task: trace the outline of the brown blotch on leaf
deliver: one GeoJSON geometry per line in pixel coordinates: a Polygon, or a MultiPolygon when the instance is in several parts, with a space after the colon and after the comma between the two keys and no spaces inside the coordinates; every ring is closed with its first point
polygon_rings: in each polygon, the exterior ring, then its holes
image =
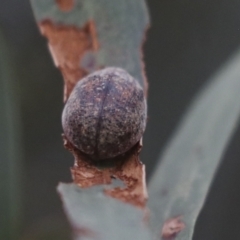
{"type": "Polygon", "coordinates": [[[74,6],[74,0],[55,0],[56,3],[60,10],[67,12],[72,10],[74,6]]]}
{"type": "Polygon", "coordinates": [[[146,202],[147,198],[147,193],[145,181],[145,165],[144,165],[140,162],[139,157],[137,153],[132,153],[126,161],[125,161],[118,167],[112,170],[112,176],[113,176],[121,180],[125,183],[126,187],[121,188],[119,187],[111,189],[106,189],[105,192],[108,195],[127,203],[129,203],[135,206],[141,207],[145,207],[146,202]]]}
{"type": "Polygon", "coordinates": [[[145,165],[142,164],[139,159],[139,154],[142,146],[140,142],[138,143],[130,150],[126,154],[117,157],[113,159],[110,159],[106,162],[112,164],[112,166],[105,167],[101,169],[92,162],[92,160],[88,158],[88,156],[73,146],[67,139],[63,134],[64,146],[74,155],[75,163],[71,170],[73,181],[78,185],[83,188],[90,187],[96,185],[107,184],[111,184],[113,178],[118,179],[124,182],[125,187],[106,188],[104,193],[120,200],[141,208],[144,208],[148,197],[147,192],[145,178],[145,165]]]}
{"type": "Polygon", "coordinates": [[[168,240],[173,240],[177,235],[180,232],[185,228],[185,224],[182,220],[182,217],[180,216],[177,217],[169,219],[164,223],[161,234],[162,238],[168,240]]]}
{"type": "Polygon", "coordinates": [[[82,59],[86,52],[92,51],[93,52],[97,51],[99,47],[97,38],[96,29],[94,21],[88,21],[83,28],[78,28],[74,26],[59,25],[54,23],[50,20],[43,20],[39,25],[41,32],[48,40],[49,49],[53,58],[56,67],[60,69],[63,75],[65,83],[64,92],[64,101],[66,101],[76,83],[83,77],[88,74],[88,70],[81,68],[80,64],[82,59]]]}

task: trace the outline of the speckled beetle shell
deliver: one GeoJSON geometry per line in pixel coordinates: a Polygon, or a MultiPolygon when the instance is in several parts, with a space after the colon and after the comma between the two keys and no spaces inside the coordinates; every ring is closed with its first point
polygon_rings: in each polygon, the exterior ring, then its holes
{"type": "Polygon", "coordinates": [[[124,70],[119,68],[110,67],[105,69],[97,71],[89,75],[78,82],[72,92],[64,108],[62,116],[62,124],[65,136],[77,148],[88,155],[93,159],[98,160],[110,158],[117,156],[124,153],[134,146],[141,138],[146,126],[146,101],[144,95],[143,90],[137,81],[124,70]]]}

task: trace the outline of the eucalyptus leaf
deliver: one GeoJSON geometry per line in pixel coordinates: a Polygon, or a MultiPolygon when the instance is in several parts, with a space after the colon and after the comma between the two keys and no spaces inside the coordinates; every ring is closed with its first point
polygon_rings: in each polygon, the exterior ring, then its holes
{"type": "Polygon", "coordinates": [[[149,24],[149,18],[147,8],[144,0],[122,0],[117,2],[112,0],[77,0],[73,1],[73,8],[68,11],[62,11],[56,0],[31,0],[32,5],[37,22],[40,23],[46,20],[50,20],[55,24],[64,26],[82,28],[89,21],[93,20],[96,26],[97,38],[100,46],[98,51],[94,55],[88,53],[86,56],[94,57],[99,67],[106,66],[113,66],[120,67],[126,70],[138,80],[143,87],[144,83],[144,77],[142,73],[142,63],[141,48],[145,32],[149,24]]]}
{"type": "Polygon", "coordinates": [[[135,239],[142,240],[148,240],[152,239],[151,235],[147,226],[146,222],[144,222],[145,212],[138,208],[105,195],[103,192],[103,186],[92,187],[87,189],[83,189],[74,184],[67,184],[61,183],[58,187],[58,192],[60,193],[64,206],[65,211],[73,229],[75,239],[88,240],[92,239],[107,240],[113,239],[116,240],[131,240],[135,239]]]}
{"type": "Polygon", "coordinates": [[[21,178],[20,180],[21,172],[21,147],[20,128],[19,107],[14,85],[14,79],[12,62],[10,58],[10,53],[6,42],[1,31],[0,32],[0,105],[0,193],[0,239],[16,239],[19,235],[19,228],[21,224],[21,178]]]}
{"type": "Polygon", "coordinates": [[[236,55],[213,76],[205,87],[197,97],[191,106],[159,161],[159,163],[149,185],[149,207],[151,211],[151,227],[158,237],[165,222],[173,218],[180,217],[182,222],[185,224],[185,228],[176,236],[175,240],[188,240],[192,239],[195,223],[206,198],[217,168],[224,152],[234,131],[238,125],[240,113],[240,50],[236,55]]]}

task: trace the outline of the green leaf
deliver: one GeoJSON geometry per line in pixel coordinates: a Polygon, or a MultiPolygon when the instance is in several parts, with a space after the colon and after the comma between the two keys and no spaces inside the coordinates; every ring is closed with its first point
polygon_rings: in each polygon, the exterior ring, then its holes
{"type": "Polygon", "coordinates": [[[240,112],[240,50],[234,58],[233,58],[212,78],[204,89],[197,97],[187,113],[183,119],[172,140],[168,145],[152,178],[149,185],[149,195],[150,199],[149,204],[152,216],[151,221],[151,226],[155,234],[159,234],[165,222],[170,219],[180,216],[186,227],[174,238],[177,240],[188,240],[192,239],[195,222],[203,205],[212,182],[215,173],[224,152],[239,120],[240,112]]]}
{"type": "Polygon", "coordinates": [[[144,77],[142,73],[141,48],[143,42],[145,31],[149,24],[149,17],[147,11],[146,5],[144,0],[123,0],[118,2],[110,0],[77,0],[73,1],[73,6],[67,11],[62,10],[57,3],[62,1],[50,0],[31,0],[36,19],[38,23],[49,20],[55,24],[71,27],[83,28],[92,19],[96,26],[96,32],[99,45],[99,50],[93,54],[87,52],[85,58],[81,63],[83,68],[92,57],[91,62],[97,61],[96,62],[97,67],[110,66],[114,66],[121,67],[126,70],[137,79],[138,79],[142,86],[144,85],[144,77]]]}
{"type": "Polygon", "coordinates": [[[74,233],[75,239],[87,240],[98,239],[106,240],[110,239],[119,240],[131,240],[135,239],[142,240],[148,240],[152,239],[149,231],[143,220],[144,220],[144,212],[140,209],[107,196],[103,192],[103,186],[94,187],[86,189],[82,189],[74,184],[65,184],[61,183],[58,187],[58,191],[60,194],[64,204],[65,211],[71,224],[74,228],[74,233]]]}
{"type": "MultiPolygon", "coordinates": [[[[79,79],[88,73],[100,68],[112,66],[120,67],[126,70],[137,79],[146,91],[146,83],[144,78],[141,48],[144,38],[145,32],[149,24],[149,19],[146,5],[144,0],[123,0],[118,2],[110,0],[70,0],[66,1],[56,0],[31,0],[32,5],[37,22],[43,35],[47,37],[49,42],[49,48],[53,57],[55,65],[62,71],[66,85],[65,90],[65,98],[66,100],[73,87],[79,79]]],[[[87,189],[82,189],[73,184],[62,184],[57,188],[62,197],[66,213],[70,221],[77,239],[97,239],[123,239],[130,240],[134,239],[145,240],[150,239],[150,234],[144,224],[144,212],[136,207],[119,201],[104,195],[103,191],[103,187],[94,187],[87,189]]]]}
{"type": "Polygon", "coordinates": [[[14,87],[14,80],[12,64],[10,57],[10,52],[1,32],[0,33],[0,47],[1,51],[0,58],[0,214],[0,239],[16,239],[19,233],[19,228],[21,224],[21,178],[20,180],[21,172],[21,148],[20,127],[19,110],[18,101],[14,87]]]}

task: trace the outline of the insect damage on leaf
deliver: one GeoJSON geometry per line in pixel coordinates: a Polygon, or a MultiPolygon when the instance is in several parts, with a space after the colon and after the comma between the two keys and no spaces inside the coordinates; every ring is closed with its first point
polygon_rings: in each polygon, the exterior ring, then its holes
{"type": "Polygon", "coordinates": [[[65,83],[64,96],[64,101],[66,101],[76,83],[83,77],[88,74],[87,68],[82,68],[80,64],[86,53],[93,52],[98,50],[98,43],[96,33],[95,25],[93,21],[88,21],[82,29],[72,26],[57,25],[49,20],[43,20],[39,25],[42,35],[48,38],[49,44],[48,42],[49,49],[51,53],[56,67],[60,69],[63,75],[65,83]]]}
{"type": "Polygon", "coordinates": [[[57,5],[58,5],[59,9],[63,11],[66,11],[67,12],[72,10],[74,6],[74,0],[55,0],[57,5]]]}
{"type": "Polygon", "coordinates": [[[63,134],[64,144],[65,148],[69,150],[73,154],[75,159],[75,163],[71,170],[73,181],[78,185],[83,188],[87,188],[93,186],[104,184],[111,184],[114,179],[119,179],[124,183],[124,187],[120,187],[108,188],[105,189],[105,194],[134,205],[140,207],[145,207],[146,201],[148,196],[147,191],[145,179],[145,165],[142,164],[139,159],[139,153],[142,147],[140,143],[137,143],[135,147],[133,148],[123,156],[117,157],[113,159],[109,159],[106,165],[110,163],[115,163],[110,166],[100,169],[88,159],[88,157],[80,151],[69,142],[63,134]]]}
{"type": "Polygon", "coordinates": [[[166,221],[165,222],[162,229],[161,235],[163,239],[170,240],[174,239],[178,233],[182,231],[185,227],[185,225],[181,218],[181,216],[180,216],[173,218],[169,219],[166,221]]]}

